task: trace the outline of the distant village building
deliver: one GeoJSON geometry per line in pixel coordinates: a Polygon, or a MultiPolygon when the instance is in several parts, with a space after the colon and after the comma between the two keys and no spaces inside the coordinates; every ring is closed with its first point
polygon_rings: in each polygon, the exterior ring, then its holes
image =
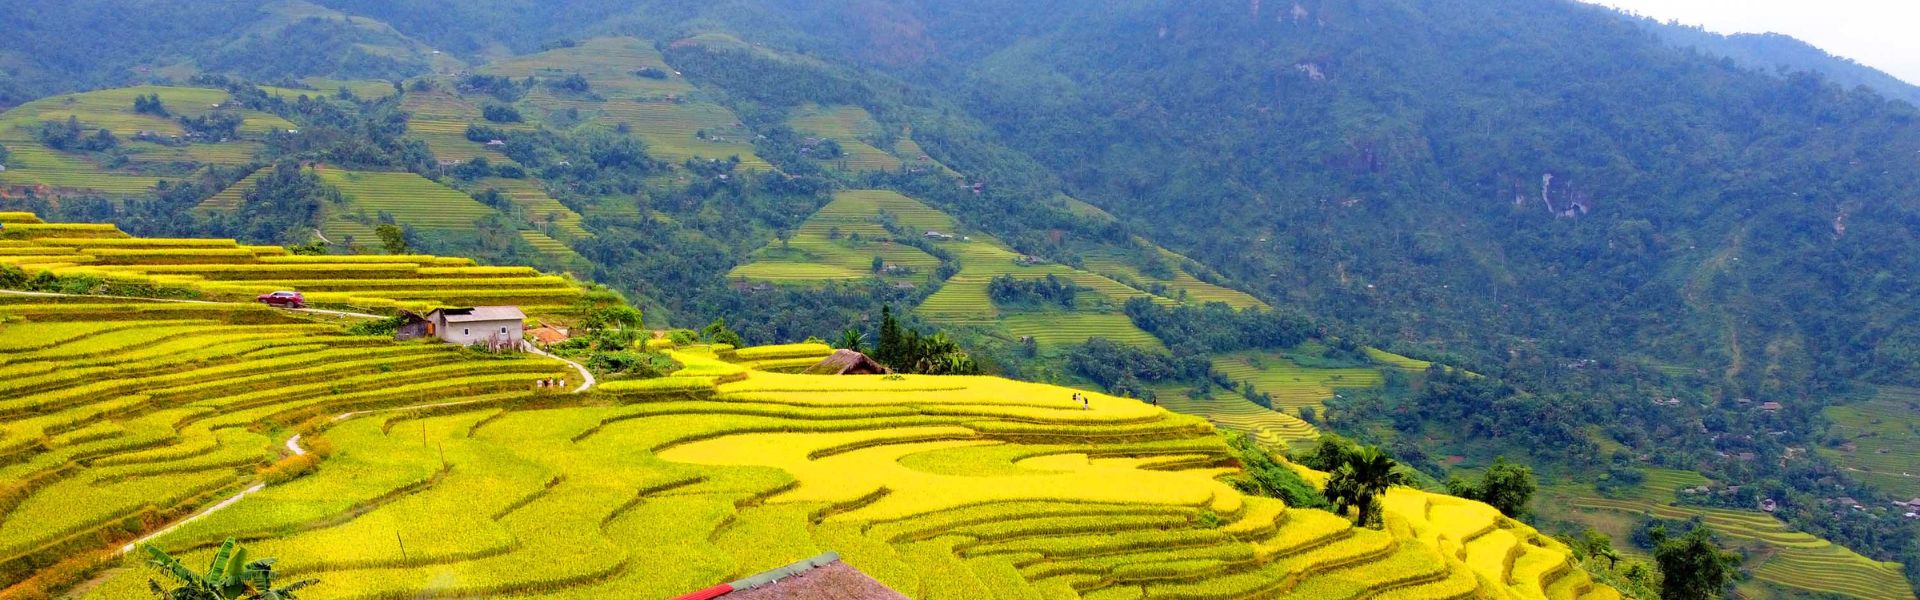
{"type": "Polygon", "coordinates": [[[954,235],[932,230],[925,231],[924,237],[931,240],[948,241],[956,239],[954,235]]]}
{"type": "Polygon", "coordinates": [[[1776,401],[1768,401],[1760,405],[1760,409],[1765,411],[1772,412],[1782,410],[1782,404],[1776,401]]]}

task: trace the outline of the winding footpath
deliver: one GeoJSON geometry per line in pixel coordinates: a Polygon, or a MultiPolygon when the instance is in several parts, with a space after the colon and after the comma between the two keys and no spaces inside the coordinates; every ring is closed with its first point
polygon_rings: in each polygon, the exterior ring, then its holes
{"type": "MultiPolygon", "coordinates": [[[[265,489],[265,483],[257,483],[240,492],[216,503],[203,510],[125,545],[119,550],[123,554],[129,553],[142,545],[232,505],[246,497],[265,489]]],[[[0,290],[0,295],[48,297],[80,297],[203,304],[248,304],[240,303],[174,299],[162,299],[116,296],[104,296],[8,290],[0,290]]],[[[523,349],[529,353],[565,363],[579,373],[582,384],[567,393],[578,394],[586,392],[597,384],[597,380],[585,366],[577,362],[550,354],[524,342],[523,349]]],[[[460,401],[434,404],[348,412],[335,415],[332,420],[339,421],[361,415],[402,410],[413,410],[470,404],[478,401],[460,401]]],[[[385,317],[357,312],[304,308],[287,310],[319,315],[353,318],[380,319],[385,317]]],[[[299,444],[303,434],[296,434],[287,439],[284,446],[291,456],[305,456],[309,452],[299,444]]]]}

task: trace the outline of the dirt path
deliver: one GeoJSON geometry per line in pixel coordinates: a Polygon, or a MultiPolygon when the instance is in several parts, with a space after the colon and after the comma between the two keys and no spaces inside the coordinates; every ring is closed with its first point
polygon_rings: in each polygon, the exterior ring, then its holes
{"type": "Polygon", "coordinates": [[[530,344],[523,344],[525,350],[530,353],[566,363],[574,368],[581,376],[581,385],[569,392],[576,394],[584,392],[597,384],[597,380],[587,368],[576,362],[545,352],[530,344]]]}

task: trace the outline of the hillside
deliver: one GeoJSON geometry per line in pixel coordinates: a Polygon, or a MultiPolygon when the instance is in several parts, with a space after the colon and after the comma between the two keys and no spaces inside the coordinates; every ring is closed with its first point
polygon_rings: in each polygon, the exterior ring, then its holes
{"type": "Polygon", "coordinates": [[[0,256],[82,277],[125,273],[222,301],[286,285],[373,312],[466,296],[482,278],[471,273],[440,295],[419,276],[442,255],[507,266],[516,289],[566,295],[554,281],[593,282],[620,291],[656,330],[725,321],[750,345],[822,337],[843,345],[873,344],[888,309],[907,330],[956,344],[984,373],[1141,399],[1296,452],[1325,431],[1381,447],[1433,484],[1506,458],[1531,466],[1543,482],[1601,482],[1595,489],[1550,487],[1560,512],[1533,522],[1569,540],[1590,523],[1622,537],[1658,517],[1739,514],[1710,521],[1756,573],[1740,590],[1771,598],[1821,591],[1864,597],[1920,579],[1920,524],[1891,502],[1909,499],[1899,442],[1911,437],[1915,360],[1915,192],[1902,178],[1920,152],[1920,111],[1846,61],[1781,38],[1695,40],[1573,0],[1187,3],[1153,0],[1118,3],[751,0],[747,2],[436,0],[239,3],[142,0],[152,19],[40,0],[0,48],[0,208],[99,224],[155,239],[236,238],[232,245],[128,249],[23,242],[0,256]],[[165,134],[205,125],[215,102],[233,131],[175,145],[165,134]],[[367,294],[340,264],[357,261],[395,297],[367,294]],[[1721,494],[1675,495],[1678,480],[1714,483],[1721,494]],[[325,276],[278,268],[326,255],[325,276]]]}
{"type": "Polygon", "coordinates": [[[533,389],[534,378],[572,376],[573,366],[542,358],[486,358],[444,346],[343,333],[354,313],[280,310],[226,300],[260,285],[335,289],[309,295],[316,304],[389,308],[430,297],[394,280],[394,271],[414,272],[436,302],[521,302],[537,313],[560,311],[580,292],[568,284],[540,293],[515,289],[523,270],[465,266],[459,258],[290,256],[225,240],[129,238],[109,226],[46,224],[20,213],[4,213],[0,263],[57,278],[58,287],[83,294],[0,292],[0,368],[11,375],[0,396],[10,486],[0,518],[0,562],[8,596],[88,580],[81,598],[145,597],[146,572],[122,567],[114,546],[137,539],[201,561],[220,538],[245,537],[256,556],[278,555],[276,570],[325,582],[301,594],[316,599],[454,592],[510,597],[668,597],[833,548],[855,566],[913,597],[1235,597],[1251,593],[1297,597],[1619,598],[1571,567],[1567,548],[1478,504],[1403,488],[1392,493],[1386,530],[1359,529],[1332,514],[1242,495],[1215,478],[1238,470],[1225,445],[1206,423],[1126,399],[1094,394],[1090,409],[1071,399],[1072,390],[988,377],[806,376],[754,368],[815,360],[829,349],[818,344],[742,349],[690,345],[669,350],[683,368],[668,378],[607,382],[575,396],[533,389]],[[112,377],[78,387],[59,384],[85,372],[112,377]],[[292,282],[290,276],[332,277],[332,283],[292,282]]]}

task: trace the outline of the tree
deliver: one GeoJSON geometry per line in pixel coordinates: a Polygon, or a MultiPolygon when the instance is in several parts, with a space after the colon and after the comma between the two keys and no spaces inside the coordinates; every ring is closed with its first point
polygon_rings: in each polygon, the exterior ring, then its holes
{"type": "Polygon", "coordinates": [[[1398,471],[1396,462],[1374,446],[1366,446],[1347,457],[1347,461],[1333,472],[1327,483],[1323,493],[1336,512],[1344,515],[1351,509],[1357,510],[1356,523],[1362,526],[1375,527],[1382,523],[1379,499],[1390,486],[1407,484],[1410,480],[1404,473],[1398,471]]]}
{"type": "Polygon", "coordinates": [[[1655,559],[1661,574],[1660,595],[1663,600],[1708,600],[1721,598],[1727,585],[1734,579],[1741,559],[1738,555],[1721,549],[1713,542],[1709,527],[1696,527],[1679,538],[1668,538],[1663,527],[1654,531],[1656,542],[1655,559]]]}
{"type": "Polygon", "coordinates": [[[379,237],[384,248],[389,254],[400,255],[408,254],[412,251],[406,239],[404,229],[398,225],[389,223],[376,226],[376,233],[379,237]]]}
{"type": "Polygon", "coordinates": [[[880,273],[884,269],[885,263],[882,257],[875,255],[871,261],[870,268],[873,273],[880,273]]]}
{"type": "Polygon", "coordinates": [[[1604,558],[1608,560],[1610,569],[1615,567],[1619,558],[1618,552],[1612,548],[1610,536],[1589,527],[1583,531],[1579,542],[1580,546],[1587,555],[1594,557],[1604,558]]]}
{"type": "Polygon", "coordinates": [[[642,320],[642,314],[640,310],[623,304],[600,307],[589,312],[580,325],[584,328],[590,330],[613,329],[634,329],[640,327],[642,320]]]}
{"type": "Polygon", "coordinates": [[[272,566],[277,559],[269,558],[247,561],[247,550],[237,545],[233,538],[228,538],[217,549],[205,573],[197,573],[174,557],[152,545],[145,546],[150,559],[149,564],[174,580],[175,586],[170,589],[151,579],[148,588],[162,600],[296,600],[295,592],[318,582],[314,579],[301,580],[282,587],[276,584],[272,566]]]}
{"type": "Polygon", "coordinates": [[[743,346],[744,342],[740,335],[728,327],[724,318],[717,318],[701,330],[701,335],[710,342],[716,344],[727,344],[737,347],[743,346]]]}
{"type": "Polygon", "coordinates": [[[858,329],[853,327],[849,327],[842,332],[838,347],[856,352],[863,352],[864,334],[858,329]]]}
{"type": "Polygon", "coordinates": [[[1353,452],[1353,443],[1336,434],[1327,433],[1321,435],[1315,448],[1312,452],[1300,455],[1294,460],[1299,464],[1315,470],[1331,472],[1347,462],[1349,457],[1353,452]]]}
{"type": "Polygon", "coordinates": [[[1329,506],[1324,498],[1302,477],[1258,445],[1252,437],[1244,433],[1235,433],[1228,436],[1228,446],[1245,471],[1244,475],[1231,476],[1226,481],[1242,492],[1285,500],[1289,507],[1310,508],[1325,508],[1329,506]]]}
{"type": "Polygon", "coordinates": [[[1527,466],[1509,462],[1502,456],[1497,458],[1476,484],[1454,476],[1448,480],[1447,487],[1450,494],[1487,503],[1511,518],[1522,518],[1528,511],[1527,506],[1537,488],[1531,468],[1527,466]]]}

